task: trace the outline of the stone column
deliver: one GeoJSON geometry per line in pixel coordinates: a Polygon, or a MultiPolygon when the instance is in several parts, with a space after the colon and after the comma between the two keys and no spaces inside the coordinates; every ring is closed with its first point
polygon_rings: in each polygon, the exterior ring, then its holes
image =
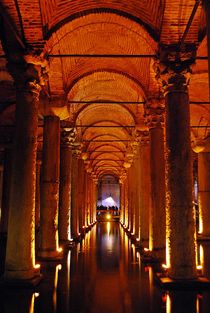
{"type": "Polygon", "coordinates": [[[79,156],[80,152],[77,148],[76,145],[72,151],[72,168],[71,187],[71,238],[73,239],[77,239],[79,235],[79,224],[78,205],[78,168],[79,156]]]}
{"type": "Polygon", "coordinates": [[[43,142],[43,157],[42,168],[41,191],[41,200],[40,223],[40,249],[38,253],[39,257],[43,259],[50,260],[56,259],[62,257],[62,255],[59,247],[58,234],[58,211],[59,189],[60,167],[60,121],[59,117],[55,116],[46,116],[44,119],[43,142]]]}
{"type": "Polygon", "coordinates": [[[164,145],[163,118],[163,109],[161,106],[157,107],[158,103],[155,99],[152,101],[148,102],[148,106],[145,111],[146,115],[146,122],[149,128],[150,146],[150,157],[151,179],[151,204],[152,208],[151,213],[151,219],[150,221],[151,225],[150,242],[151,246],[149,247],[153,252],[153,256],[163,261],[165,258],[166,229],[166,222],[165,199],[165,162],[164,145]],[[153,109],[152,105],[157,105],[153,109]]]}
{"type": "Polygon", "coordinates": [[[11,149],[5,149],[4,153],[3,172],[2,192],[1,205],[1,218],[0,229],[1,235],[5,236],[7,235],[8,225],[9,209],[10,193],[11,181],[11,177],[12,153],[11,149]]]}
{"type": "Polygon", "coordinates": [[[41,164],[41,158],[40,160],[37,153],[36,168],[36,184],[35,201],[35,245],[36,253],[40,247],[40,182],[41,176],[40,178],[41,164]]]}
{"type": "Polygon", "coordinates": [[[190,69],[185,66],[186,62],[180,62],[180,64],[171,64],[170,68],[163,63],[157,74],[161,79],[165,97],[166,113],[166,162],[167,212],[167,229],[168,257],[169,275],[174,279],[182,279],[184,280],[196,278],[196,244],[195,239],[196,235],[195,220],[195,215],[193,210],[192,185],[191,139],[190,138],[190,123],[189,100],[188,91],[189,75],[190,69]]]}
{"type": "Polygon", "coordinates": [[[83,212],[84,210],[84,173],[84,163],[82,159],[80,158],[78,161],[78,191],[77,195],[78,209],[78,217],[79,229],[79,233],[82,234],[84,230],[83,226],[84,226],[83,212]]]}
{"type": "Polygon", "coordinates": [[[128,173],[125,180],[125,227],[128,228],[128,173]]]}
{"type": "Polygon", "coordinates": [[[201,153],[198,154],[198,194],[199,210],[201,214],[202,228],[202,238],[210,238],[210,180],[209,176],[210,172],[210,153],[205,152],[201,153]]]}
{"type": "Polygon", "coordinates": [[[71,144],[74,139],[74,129],[64,129],[61,133],[61,138],[60,161],[60,178],[59,201],[59,215],[58,219],[59,231],[59,237],[60,241],[66,244],[70,243],[71,236],[70,231],[70,221],[71,199],[71,182],[72,160],[72,148],[71,144]]]}
{"type": "Polygon", "coordinates": [[[149,233],[152,234],[152,223],[150,219],[151,217],[151,183],[150,160],[150,148],[149,133],[144,131],[141,135],[139,152],[140,158],[139,163],[140,161],[140,185],[139,190],[140,196],[139,194],[140,200],[140,239],[141,243],[144,247],[149,248],[149,233]]]}
{"type": "Polygon", "coordinates": [[[8,283],[15,284],[36,284],[40,279],[39,269],[35,265],[35,245],[34,241],[35,235],[35,195],[36,173],[36,159],[38,124],[38,104],[40,88],[39,84],[42,71],[42,65],[37,60],[36,65],[29,63],[23,63],[14,65],[9,64],[9,68],[14,78],[16,86],[16,125],[14,137],[12,164],[11,186],[10,193],[10,204],[8,230],[5,267],[4,278],[8,283]]]}

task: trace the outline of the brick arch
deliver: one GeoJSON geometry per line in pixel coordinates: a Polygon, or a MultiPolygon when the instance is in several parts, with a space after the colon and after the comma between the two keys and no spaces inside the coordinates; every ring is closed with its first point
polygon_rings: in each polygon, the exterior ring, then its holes
{"type": "MultiPolygon", "coordinates": [[[[133,79],[119,73],[109,72],[100,72],[94,72],[88,75],[83,77],[79,80],[73,85],[67,97],[68,100],[73,100],[94,101],[100,99],[102,105],[104,100],[125,101],[143,101],[145,97],[142,89],[140,85],[136,83],[133,79]]],[[[73,103],[70,107],[70,114],[74,114],[76,118],[80,113],[83,109],[87,109],[89,105],[85,104],[75,105],[73,103]]],[[[131,115],[135,116],[137,109],[137,105],[133,104],[129,105],[120,105],[127,110],[131,115]]],[[[138,105],[138,113],[143,115],[143,105],[138,105]]],[[[113,104],[107,104],[107,108],[111,106],[113,104]]]]}
{"type": "Polygon", "coordinates": [[[74,3],[69,4],[68,1],[55,0],[51,1],[45,0],[41,0],[40,5],[41,3],[42,18],[44,26],[46,39],[55,31],[63,25],[78,18],[78,17],[85,16],[92,13],[100,13],[107,12],[114,13],[118,15],[123,16],[140,24],[143,25],[152,36],[157,39],[159,35],[165,4],[165,0],[158,0],[155,2],[151,0],[140,0],[137,7],[135,0],[128,1],[124,0],[120,1],[108,0],[103,1],[99,0],[97,2],[92,0],[86,1],[82,0],[78,0],[74,3]]]}
{"type": "MultiPolygon", "coordinates": [[[[74,53],[83,54],[148,54],[154,55],[157,48],[157,44],[143,27],[138,24],[123,17],[108,13],[101,14],[92,14],[78,19],[66,24],[53,34],[48,41],[45,47],[45,54],[70,54],[74,53]]],[[[52,94],[58,93],[62,94],[68,91],[69,87],[78,77],[86,73],[105,69],[111,71],[121,72],[128,76],[133,77],[149,92],[156,93],[158,88],[151,71],[151,58],[119,59],[113,59],[107,58],[103,59],[65,58],[61,59],[58,58],[54,59],[50,59],[50,84],[52,94]]]]}

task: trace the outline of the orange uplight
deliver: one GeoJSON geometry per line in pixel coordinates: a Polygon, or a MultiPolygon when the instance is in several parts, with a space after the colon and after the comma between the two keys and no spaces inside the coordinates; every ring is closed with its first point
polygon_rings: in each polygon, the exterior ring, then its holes
{"type": "Polygon", "coordinates": [[[64,251],[63,250],[63,248],[62,247],[58,247],[57,251],[60,252],[64,251]]]}
{"type": "Polygon", "coordinates": [[[62,265],[60,264],[58,264],[57,267],[58,270],[61,270],[62,269],[62,265]]]}
{"type": "Polygon", "coordinates": [[[149,252],[151,250],[148,248],[144,248],[145,253],[146,252],[149,252]]]}
{"type": "Polygon", "coordinates": [[[197,265],[197,270],[202,270],[203,266],[201,265],[197,265]]]}
{"type": "Polygon", "coordinates": [[[40,294],[37,292],[34,293],[35,298],[39,297],[40,294]]]}
{"type": "Polygon", "coordinates": [[[164,269],[168,269],[170,267],[166,264],[162,264],[162,268],[164,269]]]}
{"type": "Polygon", "coordinates": [[[111,215],[109,214],[107,214],[106,217],[107,220],[110,220],[111,219],[111,215]]]}
{"type": "Polygon", "coordinates": [[[39,269],[41,265],[39,264],[35,264],[34,267],[35,269],[39,269]]]}

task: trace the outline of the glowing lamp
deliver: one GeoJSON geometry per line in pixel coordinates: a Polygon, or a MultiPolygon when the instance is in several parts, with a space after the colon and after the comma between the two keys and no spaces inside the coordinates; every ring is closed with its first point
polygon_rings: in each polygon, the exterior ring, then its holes
{"type": "Polygon", "coordinates": [[[111,219],[111,215],[109,214],[107,214],[106,217],[107,220],[110,220],[111,219]]]}
{"type": "Polygon", "coordinates": [[[62,269],[62,265],[60,264],[57,265],[58,270],[61,270],[62,269]]]}
{"type": "Polygon", "coordinates": [[[162,264],[162,268],[167,270],[169,267],[168,265],[164,264],[162,264]]]}
{"type": "Polygon", "coordinates": [[[36,269],[40,269],[40,264],[35,264],[34,267],[36,269]]]}
{"type": "Polygon", "coordinates": [[[197,270],[202,270],[203,266],[202,268],[202,265],[197,265],[197,270]]]}
{"type": "Polygon", "coordinates": [[[145,253],[146,252],[149,252],[151,250],[148,248],[144,248],[145,253]]]}
{"type": "Polygon", "coordinates": [[[35,298],[39,297],[40,294],[37,292],[34,293],[35,298]]]}
{"type": "Polygon", "coordinates": [[[61,248],[60,246],[57,250],[58,252],[62,252],[63,250],[62,246],[61,248]]]}

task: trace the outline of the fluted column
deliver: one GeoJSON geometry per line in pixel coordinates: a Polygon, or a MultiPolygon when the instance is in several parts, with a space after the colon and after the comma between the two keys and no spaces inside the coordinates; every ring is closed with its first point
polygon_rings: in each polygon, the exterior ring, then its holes
{"type": "Polygon", "coordinates": [[[148,248],[149,246],[149,233],[152,234],[152,224],[150,220],[151,216],[151,184],[150,161],[150,146],[149,133],[145,132],[141,134],[139,152],[140,158],[139,163],[140,161],[140,185],[139,189],[140,205],[140,237],[141,243],[144,247],[148,248]]]}
{"type": "Polygon", "coordinates": [[[150,244],[150,248],[153,252],[154,257],[164,261],[165,257],[166,228],[165,194],[165,166],[164,143],[164,135],[162,121],[163,123],[163,110],[161,106],[158,107],[158,103],[154,100],[147,103],[149,107],[145,110],[146,118],[146,122],[149,128],[150,144],[150,158],[151,180],[151,202],[152,206],[151,213],[151,217],[150,221],[151,225],[150,230],[151,230],[149,242],[150,244]],[[152,108],[153,103],[155,103],[157,107],[152,108]]]}
{"type": "Polygon", "coordinates": [[[201,153],[198,154],[198,195],[199,209],[201,214],[200,218],[201,222],[200,228],[201,234],[203,238],[210,238],[210,181],[209,177],[210,169],[210,153],[205,152],[201,153]]]}
{"type": "Polygon", "coordinates": [[[34,66],[31,59],[30,63],[23,63],[14,65],[9,64],[9,68],[14,78],[16,86],[16,125],[14,137],[12,164],[10,203],[8,231],[4,279],[12,283],[26,283],[34,284],[38,281],[40,276],[39,271],[35,265],[35,195],[36,173],[36,156],[37,144],[38,122],[38,106],[40,87],[39,83],[42,72],[42,63],[37,60],[34,66]]]}
{"type": "Polygon", "coordinates": [[[5,149],[4,153],[3,172],[2,190],[1,207],[1,214],[0,231],[2,235],[6,236],[7,234],[8,227],[9,207],[10,196],[11,178],[11,173],[12,157],[12,153],[11,149],[5,149]]]}
{"type": "Polygon", "coordinates": [[[58,212],[59,190],[60,168],[60,121],[59,117],[55,116],[46,116],[44,119],[43,144],[43,157],[42,168],[41,191],[41,200],[40,223],[40,248],[38,254],[40,258],[47,259],[55,259],[61,257],[61,252],[59,248],[58,233],[58,212]]]}
{"type": "Polygon", "coordinates": [[[165,97],[166,113],[166,166],[167,208],[167,244],[168,252],[167,261],[169,268],[169,275],[174,279],[192,279],[197,276],[196,269],[196,245],[195,238],[196,234],[195,221],[195,215],[193,210],[192,195],[192,173],[191,150],[190,127],[190,118],[189,103],[188,86],[190,75],[190,69],[186,66],[186,62],[180,62],[180,64],[171,64],[169,69],[168,64],[162,63],[157,74],[162,80],[162,84],[165,97]]]}
{"type": "Polygon", "coordinates": [[[70,229],[70,221],[71,199],[71,182],[72,160],[72,147],[71,143],[75,140],[74,128],[70,129],[64,129],[61,133],[61,138],[60,161],[60,178],[59,201],[59,215],[58,219],[59,229],[59,240],[65,243],[69,243],[71,238],[70,229]]]}

